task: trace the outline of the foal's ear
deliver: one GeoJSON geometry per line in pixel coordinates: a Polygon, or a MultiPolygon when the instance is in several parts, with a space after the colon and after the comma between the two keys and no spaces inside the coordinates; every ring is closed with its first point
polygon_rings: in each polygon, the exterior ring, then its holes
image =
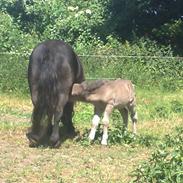
{"type": "Polygon", "coordinates": [[[76,84],[73,84],[71,95],[77,95],[81,94],[83,90],[83,86],[80,84],[74,83],[76,84]]]}

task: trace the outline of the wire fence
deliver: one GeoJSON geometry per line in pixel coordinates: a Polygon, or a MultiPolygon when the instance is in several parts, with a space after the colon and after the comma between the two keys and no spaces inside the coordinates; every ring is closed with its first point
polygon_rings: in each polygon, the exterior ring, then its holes
{"type": "MultiPolygon", "coordinates": [[[[101,55],[97,54],[97,55],[92,54],[88,54],[88,55],[85,54],[81,55],[83,54],[77,56],[82,57],[87,57],[102,58],[137,58],[150,59],[148,58],[153,59],[174,59],[178,60],[183,61],[183,57],[177,56],[162,56],[146,55],[101,55]]],[[[16,55],[27,56],[27,57],[29,56],[31,52],[29,53],[30,52],[25,53],[11,52],[0,52],[0,55],[16,55]]]]}
{"type": "Polygon", "coordinates": [[[173,59],[182,60],[183,62],[183,57],[175,57],[171,56],[173,57],[167,56],[162,56],[164,57],[156,56],[140,55],[79,55],[79,57],[88,57],[103,58],[137,58],[150,59],[148,58],[153,59],[173,59]]]}
{"type": "MultiPolygon", "coordinates": [[[[170,89],[179,88],[183,88],[183,57],[167,57],[136,55],[98,55],[91,54],[86,55],[79,55],[84,71],[86,80],[106,79],[110,79],[121,78],[128,79],[132,80],[134,84],[138,85],[141,87],[151,86],[155,86],[162,87],[170,89]]],[[[18,53],[6,52],[2,53],[1,51],[0,56],[0,90],[7,91],[27,91],[28,86],[27,81],[27,68],[28,64],[29,54],[24,53],[22,54],[18,53]]]]}

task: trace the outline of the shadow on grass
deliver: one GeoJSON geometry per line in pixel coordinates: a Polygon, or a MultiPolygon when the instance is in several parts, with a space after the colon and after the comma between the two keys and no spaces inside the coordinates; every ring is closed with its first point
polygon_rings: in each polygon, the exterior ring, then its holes
{"type": "Polygon", "coordinates": [[[54,146],[50,144],[50,138],[52,131],[50,128],[47,133],[37,142],[36,139],[34,142],[34,140],[30,138],[29,133],[30,129],[28,129],[28,133],[26,135],[29,140],[30,144],[29,142],[29,147],[34,148],[40,147],[45,148],[59,148],[61,145],[62,144],[68,139],[74,139],[77,135],[78,137],[79,132],[77,131],[71,132],[73,133],[68,133],[66,128],[65,126],[61,126],[59,130],[60,139],[58,143],[55,145],[54,146]]]}

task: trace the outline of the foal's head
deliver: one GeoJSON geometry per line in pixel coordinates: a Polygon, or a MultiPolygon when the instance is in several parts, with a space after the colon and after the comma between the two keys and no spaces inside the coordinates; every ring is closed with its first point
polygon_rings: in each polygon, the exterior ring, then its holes
{"type": "Polygon", "coordinates": [[[108,80],[97,80],[93,81],[85,81],[80,84],[76,83],[73,85],[71,95],[74,96],[84,96],[90,94],[95,90],[99,88],[104,85],[107,81],[108,80]]]}
{"type": "Polygon", "coordinates": [[[76,84],[73,84],[71,95],[73,96],[77,96],[82,94],[84,90],[84,88],[82,84],[74,83],[76,84]]]}

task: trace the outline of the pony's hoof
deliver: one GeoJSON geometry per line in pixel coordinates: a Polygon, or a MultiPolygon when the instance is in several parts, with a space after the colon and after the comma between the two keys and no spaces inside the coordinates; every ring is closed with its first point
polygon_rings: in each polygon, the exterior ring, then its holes
{"type": "Polygon", "coordinates": [[[77,136],[78,132],[76,131],[74,127],[67,129],[67,134],[69,137],[73,137],[77,136]]]}
{"type": "Polygon", "coordinates": [[[61,141],[59,140],[54,144],[53,148],[59,148],[61,144],[61,141]]]}
{"type": "Polygon", "coordinates": [[[34,147],[38,147],[39,144],[37,142],[33,141],[30,140],[29,143],[29,147],[32,147],[30,148],[34,147]]]}
{"type": "Polygon", "coordinates": [[[59,147],[61,143],[59,138],[54,138],[56,137],[51,136],[49,140],[49,145],[54,148],[58,148],[59,147]]]}
{"type": "Polygon", "coordinates": [[[27,139],[28,137],[29,143],[29,147],[37,147],[38,145],[38,137],[35,135],[34,135],[30,132],[26,134],[27,139]]]}
{"type": "Polygon", "coordinates": [[[59,148],[61,144],[61,141],[59,140],[53,143],[54,142],[51,142],[49,143],[52,149],[53,148],[59,148]]]}

